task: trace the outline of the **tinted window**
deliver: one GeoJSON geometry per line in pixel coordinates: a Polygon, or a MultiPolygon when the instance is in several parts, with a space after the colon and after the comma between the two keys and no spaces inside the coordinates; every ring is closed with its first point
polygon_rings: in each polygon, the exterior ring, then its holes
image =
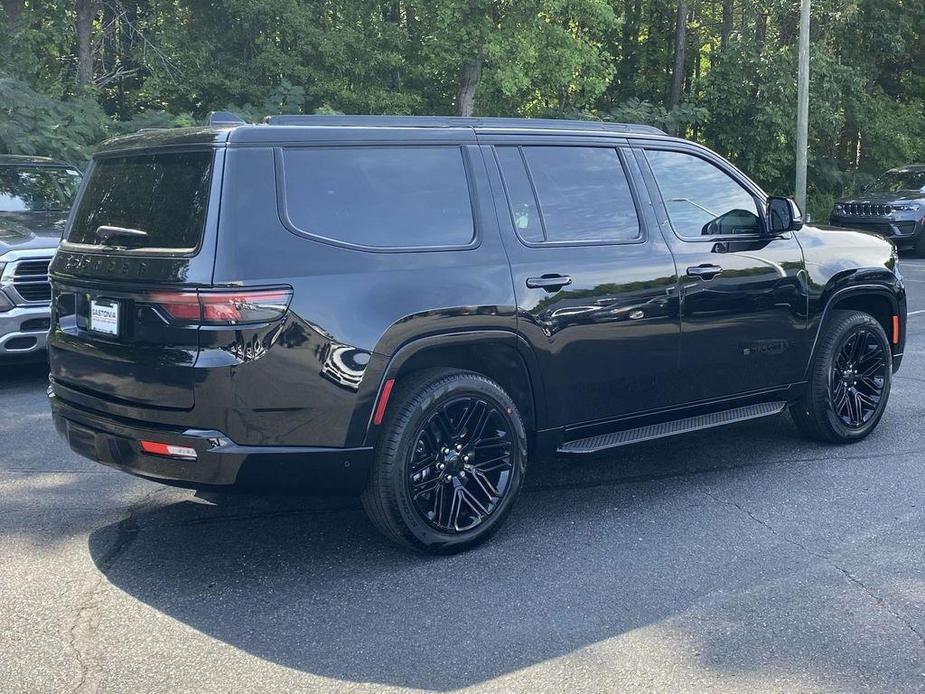
{"type": "Polygon", "coordinates": [[[500,147],[498,151],[515,227],[522,238],[528,241],[601,241],[610,242],[631,241],[639,238],[639,221],[620,158],[615,149],[599,147],[500,147]],[[542,215],[536,213],[535,189],[542,215]],[[518,161],[521,151],[524,160],[518,161]]]}
{"type": "Polygon", "coordinates": [[[628,182],[616,149],[592,147],[570,147],[522,147],[542,213],[546,241],[595,241],[618,242],[639,239],[640,228],[628,182]]]}
{"type": "Polygon", "coordinates": [[[165,153],[101,158],[95,162],[87,185],[81,197],[67,241],[75,243],[112,246],[133,249],[166,249],[190,252],[198,246],[202,234],[208,201],[212,162],[212,152],[165,153]]]}
{"type": "Polygon", "coordinates": [[[680,152],[652,150],[645,153],[656,179],[672,225],[679,235],[687,237],[746,234],[757,234],[761,230],[755,199],[740,184],[716,166],[698,157],[680,152]]]}
{"type": "Polygon", "coordinates": [[[47,167],[0,166],[0,212],[27,212],[66,211],[70,206],[73,195],[80,180],[80,174],[74,169],[47,167]]]}
{"type": "Polygon", "coordinates": [[[502,170],[514,227],[518,235],[526,241],[541,242],[545,239],[541,220],[532,187],[519,148],[515,147],[500,147],[496,150],[502,170]]]}
{"type": "Polygon", "coordinates": [[[925,192],[925,169],[895,169],[885,173],[866,189],[869,191],[895,193],[906,191],[915,192],[925,192]]]}
{"type": "Polygon", "coordinates": [[[441,247],[466,245],[473,239],[474,227],[467,179],[461,149],[457,147],[380,147],[376,148],[344,147],[291,149],[284,152],[286,204],[288,215],[293,225],[301,231],[333,240],[370,247],[441,247]]]}

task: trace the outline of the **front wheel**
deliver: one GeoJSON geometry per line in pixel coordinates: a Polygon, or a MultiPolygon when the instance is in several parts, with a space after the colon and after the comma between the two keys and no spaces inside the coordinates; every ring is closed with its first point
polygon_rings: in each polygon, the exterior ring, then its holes
{"type": "Polygon", "coordinates": [[[440,370],[421,373],[400,383],[377,448],[371,479],[361,498],[366,512],[378,529],[391,540],[418,550],[444,554],[464,550],[487,539],[503,522],[520,490],[525,472],[527,448],[524,426],[515,404],[499,385],[476,373],[440,370]]]}
{"type": "Polygon", "coordinates": [[[925,228],[920,233],[919,237],[914,247],[914,252],[917,257],[921,258],[925,258],[925,228]]]}
{"type": "Polygon", "coordinates": [[[793,420],[804,434],[813,439],[837,443],[850,443],[864,438],[876,427],[882,416],[890,394],[892,369],[892,355],[887,337],[881,325],[871,315],[858,311],[837,310],[824,328],[811,369],[810,378],[804,396],[790,410],[793,420]]]}

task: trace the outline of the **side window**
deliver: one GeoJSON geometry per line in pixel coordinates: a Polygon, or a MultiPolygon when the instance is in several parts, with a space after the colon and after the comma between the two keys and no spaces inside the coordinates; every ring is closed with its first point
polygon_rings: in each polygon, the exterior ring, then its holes
{"type": "Polygon", "coordinates": [[[628,181],[617,151],[612,148],[568,146],[527,146],[522,148],[498,146],[497,151],[505,181],[515,230],[527,242],[625,242],[640,239],[640,226],[628,181]]]}
{"type": "Polygon", "coordinates": [[[756,203],[751,194],[726,173],[708,161],[684,152],[656,150],[647,150],[646,155],[664,201],[672,226],[681,237],[700,238],[706,236],[755,235],[760,232],[761,224],[756,203]]]}
{"type": "Polygon", "coordinates": [[[518,235],[526,241],[538,243],[544,241],[545,237],[537,204],[532,188],[522,157],[519,147],[497,147],[496,151],[503,173],[514,226],[518,235]]]}
{"type": "Polygon", "coordinates": [[[316,147],[284,149],[283,154],[286,214],[297,231],[335,241],[373,248],[456,247],[469,244],[474,238],[474,222],[464,161],[460,147],[316,147]]]}

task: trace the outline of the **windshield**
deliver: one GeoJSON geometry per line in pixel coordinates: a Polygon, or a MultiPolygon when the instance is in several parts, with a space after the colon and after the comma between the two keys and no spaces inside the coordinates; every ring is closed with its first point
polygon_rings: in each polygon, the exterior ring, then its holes
{"type": "Polygon", "coordinates": [[[896,170],[888,171],[875,181],[868,189],[872,191],[883,192],[916,191],[921,192],[925,192],[925,169],[920,170],[896,170]]]}
{"type": "Polygon", "coordinates": [[[80,173],[75,169],[56,167],[0,166],[0,212],[32,212],[67,211],[80,180],[80,173]]]}

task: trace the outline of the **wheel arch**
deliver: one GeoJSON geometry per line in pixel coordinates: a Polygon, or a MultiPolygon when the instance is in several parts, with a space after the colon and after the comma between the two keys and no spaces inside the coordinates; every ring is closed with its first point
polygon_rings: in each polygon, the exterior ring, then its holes
{"type": "Polygon", "coordinates": [[[858,310],[872,316],[884,329],[894,354],[901,354],[905,336],[905,312],[897,292],[886,285],[874,284],[862,284],[832,290],[825,301],[824,306],[813,340],[810,356],[806,369],[807,376],[816,355],[821,335],[831,320],[834,310],[858,310]],[[898,316],[900,324],[900,340],[896,344],[893,339],[893,316],[898,316]]]}
{"type": "MultiPolygon", "coordinates": [[[[379,382],[374,402],[378,404],[388,381],[399,383],[403,377],[425,369],[438,368],[460,369],[480,374],[498,383],[517,404],[529,435],[541,428],[546,419],[545,399],[542,382],[534,353],[527,342],[516,333],[503,330],[480,330],[422,337],[404,344],[390,359],[379,382]]],[[[364,445],[375,445],[381,429],[374,422],[374,408],[371,408],[365,423],[364,445]]]]}

